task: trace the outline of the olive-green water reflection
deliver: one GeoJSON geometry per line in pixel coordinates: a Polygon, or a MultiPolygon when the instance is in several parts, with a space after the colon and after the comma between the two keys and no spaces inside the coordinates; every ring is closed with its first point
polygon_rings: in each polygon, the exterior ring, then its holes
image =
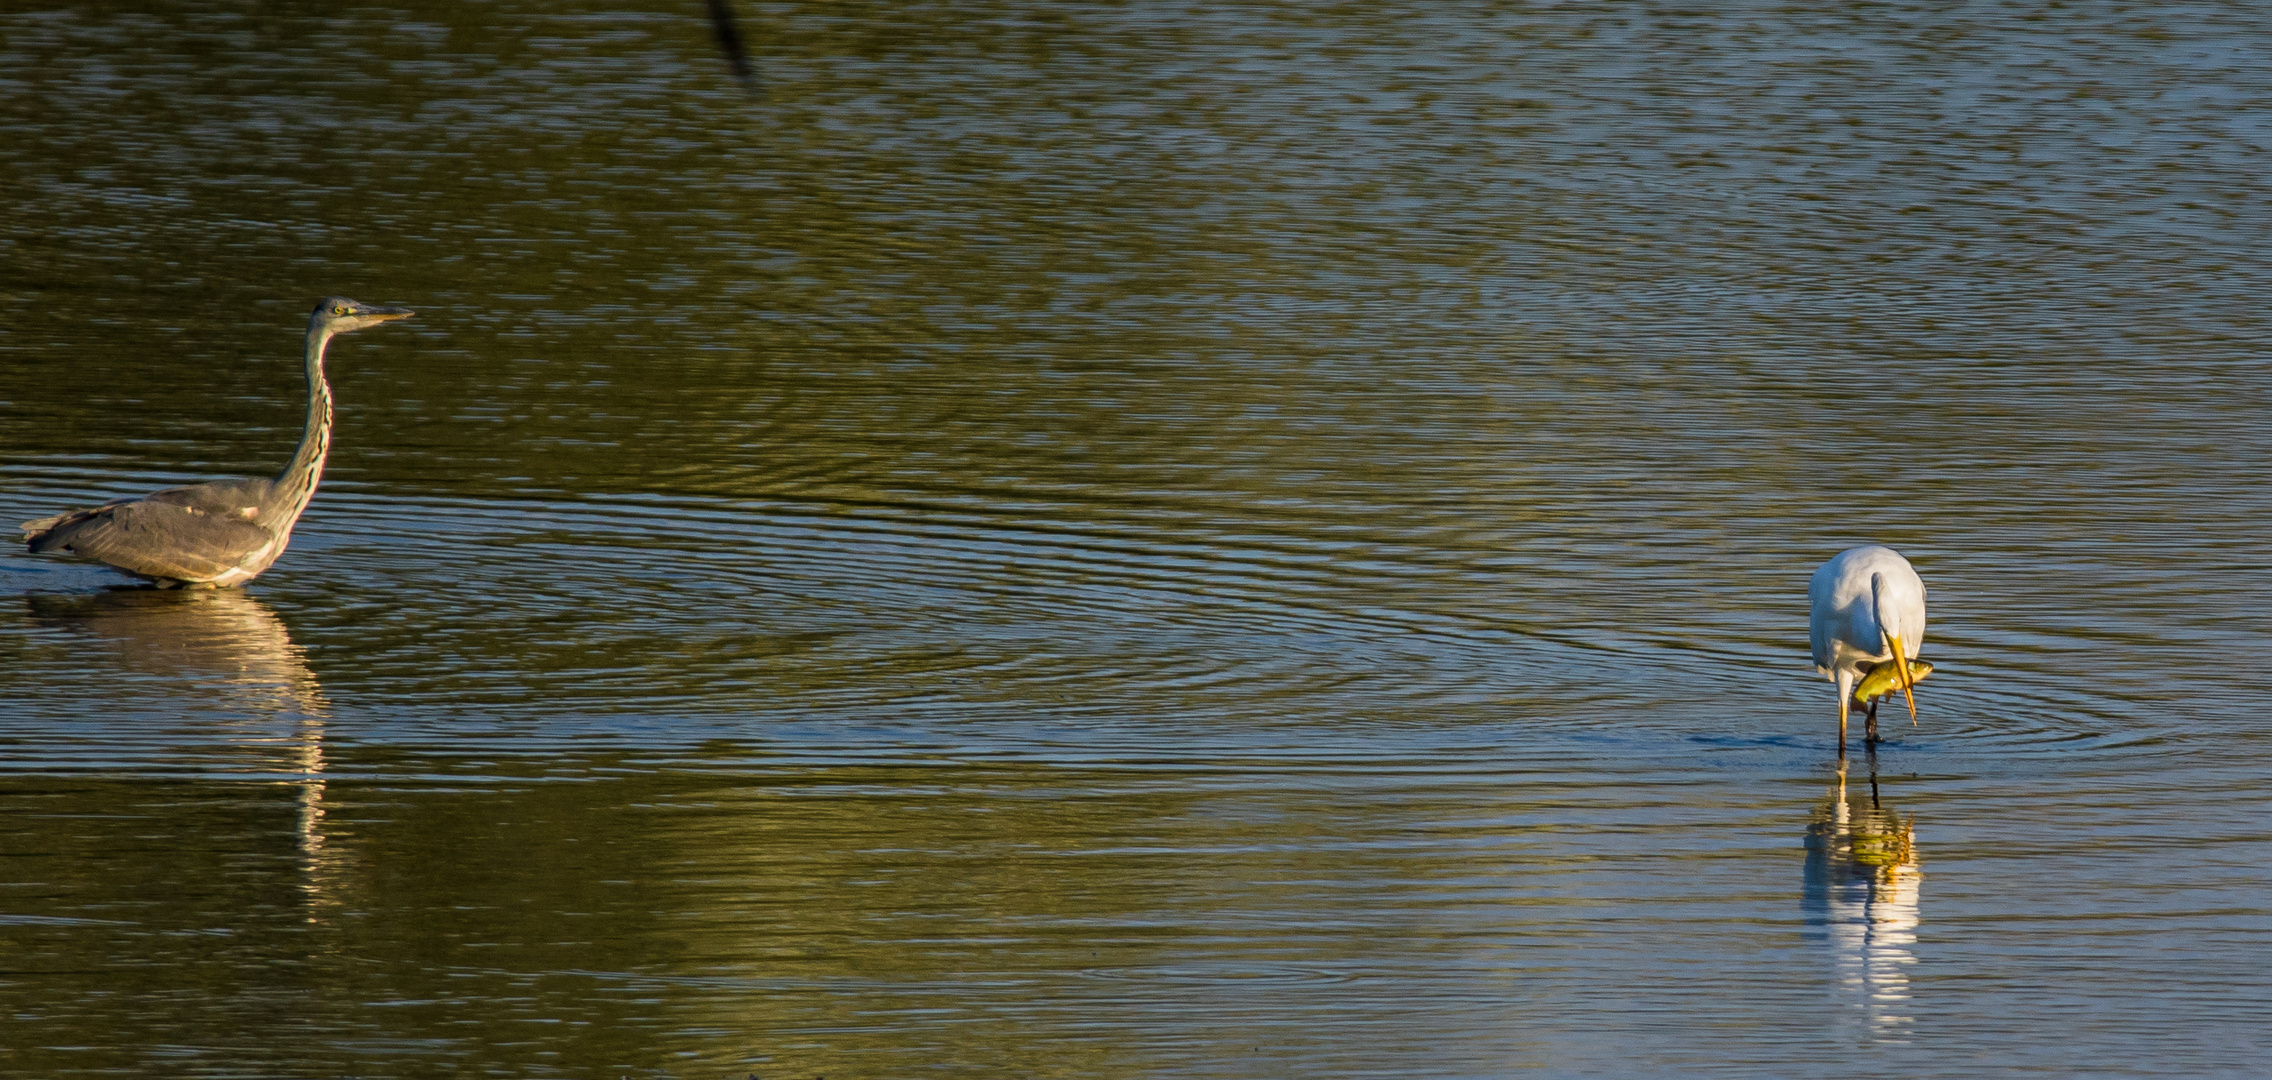
{"type": "Polygon", "coordinates": [[[22,1068],[99,1073],[148,1059],[101,1038],[116,994],[135,998],[137,1042],[174,1047],[177,1068],[390,1077],[454,1070],[716,1076],[744,1068],[764,1075],[1123,1076],[1278,1071],[1300,1061],[1352,1076],[1428,1053],[1450,1068],[1490,1070],[1562,1021],[1514,1019],[1570,962],[1524,951],[1594,937],[1581,925],[1601,884],[1576,860],[1527,856],[1514,806],[1466,817],[1418,776],[1390,789],[1354,773],[1338,784],[1253,786],[1171,773],[1119,776],[1046,767],[781,769],[744,776],[671,775],[623,755],[553,760],[546,777],[464,760],[419,780],[333,781],[325,827],[333,874],[312,909],[298,888],[289,802],[254,786],[25,778],[12,784],[6,843],[42,917],[14,927],[16,975],[49,991],[18,1014],[39,1036],[10,1052],[22,1068]],[[1321,1048],[1308,1033],[1315,1024],[1349,1025],[1363,1037],[1321,1048]]]}

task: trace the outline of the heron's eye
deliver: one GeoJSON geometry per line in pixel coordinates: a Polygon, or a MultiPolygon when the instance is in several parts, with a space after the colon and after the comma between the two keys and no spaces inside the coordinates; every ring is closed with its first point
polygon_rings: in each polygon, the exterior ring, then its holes
{"type": "Polygon", "coordinates": [[[348,314],[348,309],[343,306],[334,306],[332,314],[342,316],[348,314]]]}

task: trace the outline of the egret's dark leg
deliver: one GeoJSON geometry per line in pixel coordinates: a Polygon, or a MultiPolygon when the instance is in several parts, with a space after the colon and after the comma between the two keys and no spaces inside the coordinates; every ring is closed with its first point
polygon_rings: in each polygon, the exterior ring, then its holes
{"type": "Polygon", "coordinates": [[[1876,715],[1879,704],[1883,697],[1872,699],[1867,708],[1865,726],[1866,731],[1865,740],[1867,746],[1873,749],[1879,741],[1877,730],[1876,715]]]}

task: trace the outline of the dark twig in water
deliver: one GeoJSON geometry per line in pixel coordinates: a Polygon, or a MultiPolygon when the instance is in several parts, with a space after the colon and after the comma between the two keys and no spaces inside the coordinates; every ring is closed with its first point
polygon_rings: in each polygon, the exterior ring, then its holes
{"type": "Polygon", "coordinates": [[[749,61],[733,12],[727,0],[706,0],[716,37],[737,80],[747,89],[754,93],[759,92],[760,88],[755,72],[749,61]]]}

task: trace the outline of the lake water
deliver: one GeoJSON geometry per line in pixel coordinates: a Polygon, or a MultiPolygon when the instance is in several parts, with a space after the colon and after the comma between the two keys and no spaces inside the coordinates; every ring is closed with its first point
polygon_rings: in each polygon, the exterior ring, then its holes
{"type": "Polygon", "coordinates": [[[0,521],[283,464],[300,432],[300,327],[327,293],[420,311],[332,347],[339,424],[326,482],[277,567],[242,591],[164,595],[55,557],[0,556],[0,1075],[27,1077],[756,1077],[2245,1076],[2272,1071],[2272,851],[2259,662],[2269,634],[2272,13],[2252,4],[739,4],[763,94],[733,84],[697,4],[191,3],[0,12],[0,521]],[[1919,720],[1839,766],[1833,694],[1806,659],[1807,574],[1862,541],[1901,548],[1932,589],[1919,720]]]}

